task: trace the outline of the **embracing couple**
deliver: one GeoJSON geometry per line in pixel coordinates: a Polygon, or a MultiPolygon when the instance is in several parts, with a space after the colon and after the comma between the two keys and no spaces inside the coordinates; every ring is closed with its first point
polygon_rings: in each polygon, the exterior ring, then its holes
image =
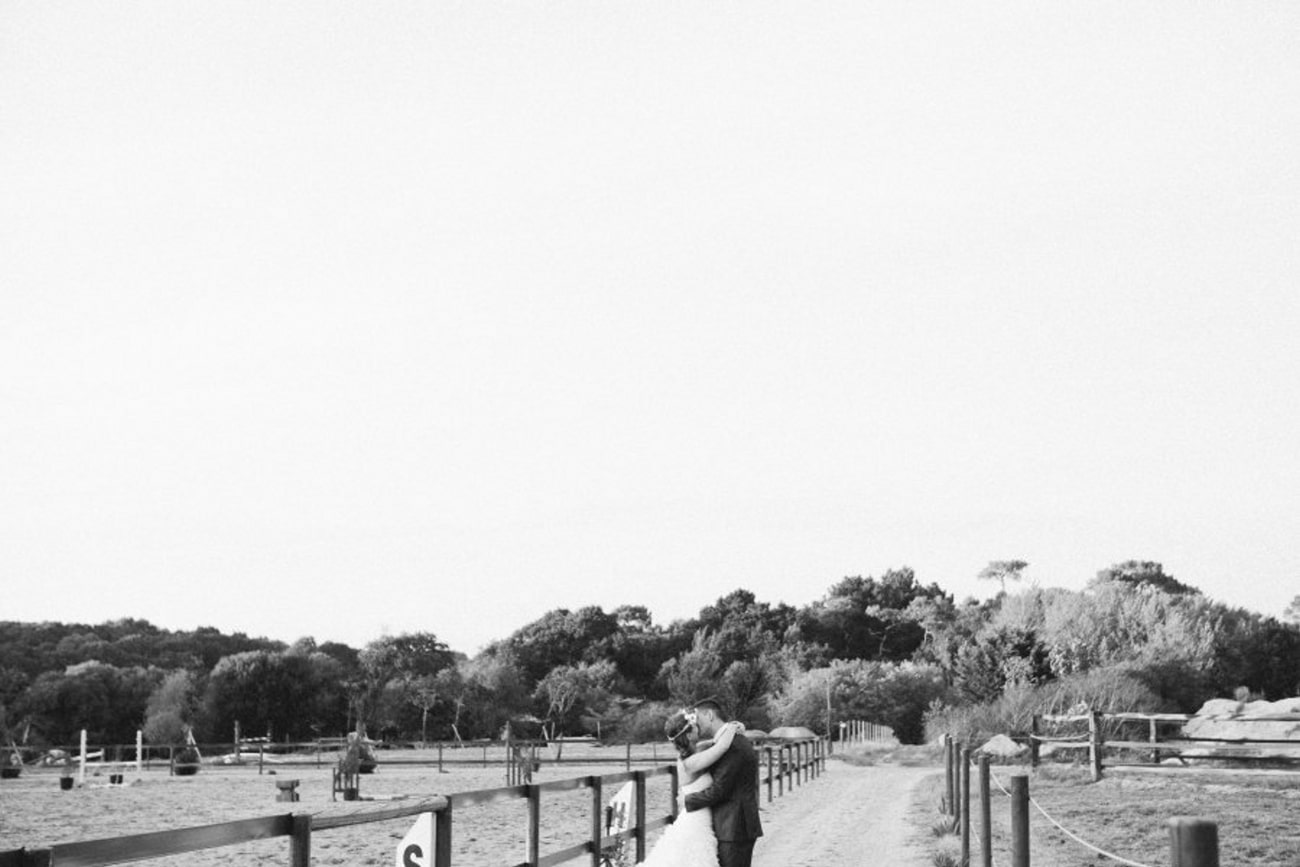
{"type": "Polygon", "coordinates": [[[750,867],[756,839],[762,834],[758,805],[758,760],[754,748],[743,735],[744,724],[726,721],[719,704],[710,698],[696,703],[692,710],[675,712],[665,723],[665,734],[678,751],[679,780],[683,783],[679,797],[685,811],[666,830],[641,867],[750,867]]]}

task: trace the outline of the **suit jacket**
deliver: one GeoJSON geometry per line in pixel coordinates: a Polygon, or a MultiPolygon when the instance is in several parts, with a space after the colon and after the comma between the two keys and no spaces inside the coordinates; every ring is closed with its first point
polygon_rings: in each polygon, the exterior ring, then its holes
{"type": "Polygon", "coordinates": [[[759,817],[758,782],[758,757],[752,745],[742,734],[737,734],[728,750],[709,770],[713,783],[701,791],[688,794],[685,799],[685,810],[692,811],[708,807],[712,807],[712,821],[716,837],[721,841],[744,841],[757,839],[763,833],[759,817]]]}

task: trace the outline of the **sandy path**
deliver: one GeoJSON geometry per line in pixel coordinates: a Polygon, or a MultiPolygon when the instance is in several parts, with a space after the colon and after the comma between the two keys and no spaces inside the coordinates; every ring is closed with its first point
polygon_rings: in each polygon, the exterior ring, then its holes
{"type": "Polygon", "coordinates": [[[884,765],[860,767],[831,759],[824,774],[769,804],[763,803],[762,820],[766,831],[755,850],[754,867],[870,867],[877,864],[892,867],[930,867],[931,859],[919,830],[908,819],[915,789],[923,778],[935,774],[934,768],[913,768],[884,765]]]}

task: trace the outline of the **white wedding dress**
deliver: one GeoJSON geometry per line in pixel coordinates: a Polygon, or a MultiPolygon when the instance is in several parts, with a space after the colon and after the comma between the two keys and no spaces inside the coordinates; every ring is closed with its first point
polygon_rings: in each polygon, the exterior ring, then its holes
{"type": "Polygon", "coordinates": [[[685,811],[683,801],[686,794],[702,790],[712,783],[711,775],[704,773],[679,791],[678,814],[675,822],[667,827],[640,867],[717,867],[717,843],[712,824],[711,809],[705,808],[690,812],[685,811]]]}

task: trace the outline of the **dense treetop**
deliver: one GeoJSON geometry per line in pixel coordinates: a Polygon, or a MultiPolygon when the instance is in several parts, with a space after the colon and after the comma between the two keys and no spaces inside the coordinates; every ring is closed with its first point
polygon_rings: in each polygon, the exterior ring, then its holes
{"type": "Polygon", "coordinates": [[[89,624],[0,622],[0,732],[7,743],[31,749],[74,742],[82,728],[95,743],[130,743],[139,728],[154,743],[179,743],[190,731],[203,742],[230,742],[234,733],[298,742],[362,729],[374,738],[425,739],[497,737],[507,725],[522,734],[550,736],[586,732],[608,739],[653,739],[667,710],[707,694],[718,697],[754,728],[795,723],[823,731],[844,719],[865,718],[889,724],[906,740],[921,740],[927,723],[1007,728],[1026,707],[1059,708],[1080,703],[1106,710],[1193,710],[1208,698],[1238,694],[1277,698],[1300,692],[1300,617],[1285,622],[1215,603],[1149,561],[1128,560],[1101,570],[1083,591],[1004,586],[1019,581],[1025,561],[993,561],[979,573],[1000,585],[992,599],[957,602],[936,583],[922,584],[906,566],[875,577],[853,575],[831,585],[823,597],[801,608],[761,601],[740,588],[703,607],[695,618],[659,625],[643,606],[550,610],[469,659],[426,632],[381,637],[360,648],[304,637],[291,644],[203,627],[192,631],[167,631],[137,618],[89,624]]]}

